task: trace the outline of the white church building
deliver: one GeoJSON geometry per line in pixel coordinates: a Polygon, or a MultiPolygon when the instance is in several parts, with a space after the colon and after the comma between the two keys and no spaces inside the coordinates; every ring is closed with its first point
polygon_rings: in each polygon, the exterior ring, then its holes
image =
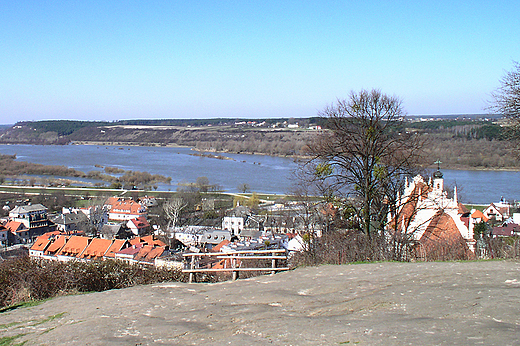
{"type": "Polygon", "coordinates": [[[452,198],[448,197],[448,193],[444,189],[443,173],[437,170],[427,183],[422,176],[418,175],[410,181],[406,181],[403,194],[398,198],[398,202],[396,215],[389,215],[389,221],[394,230],[411,238],[417,246],[420,256],[433,259],[442,257],[448,251],[452,254],[458,253],[460,257],[471,257],[474,250],[475,241],[473,237],[473,233],[468,227],[467,223],[461,218],[464,213],[464,208],[458,201],[457,190],[455,186],[452,198]]]}

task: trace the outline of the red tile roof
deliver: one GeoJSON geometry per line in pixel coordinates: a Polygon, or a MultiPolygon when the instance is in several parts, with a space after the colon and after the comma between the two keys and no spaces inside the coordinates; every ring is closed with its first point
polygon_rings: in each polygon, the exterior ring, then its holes
{"type": "Polygon", "coordinates": [[[81,258],[96,259],[101,259],[105,254],[112,244],[112,240],[105,239],[99,238],[94,238],[79,257],[81,258]]]}
{"type": "Polygon", "coordinates": [[[27,230],[27,228],[23,223],[15,221],[8,221],[5,225],[5,227],[14,233],[18,231],[27,230]]]}
{"type": "Polygon", "coordinates": [[[72,257],[78,257],[88,245],[91,239],[87,237],[79,236],[71,236],[65,245],[56,255],[58,256],[60,255],[72,257]]]}
{"type": "Polygon", "coordinates": [[[483,212],[479,210],[475,210],[471,215],[472,218],[479,218],[486,222],[489,220],[483,213],[483,212]]]}
{"type": "Polygon", "coordinates": [[[129,244],[126,240],[118,239],[114,239],[113,243],[105,254],[105,257],[114,258],[116,253],[129,246],[129,244]]]}
{"type": "Polygon", "coordinates": [[[166,246],[166,244],[162,241],[158,239],[157,239],[155,235],[149,235],[147,236],[139,237],[135,237],[130,240],[130,245],[134,245],[142,243],[146,245],[159,246],[166,246]]]}
{"type": "Polygon", "coordinates": [[[41,235],[43,236],[38,237],[34,243],[31,247],[30,250],[37,251],[41,251],[43,252],[47,246],[48,246],[51,241],[46,235],[41,235]]]}
{"type": "Polygon", "coordinates": [[[211,249],[211,251],[216,252],[220,252],[222,247],[231,243],[230,241],[225,239],[226,240],[224,240],[217,245],[211,249]]]}
{"type": "Polygon", "coordinates": [[[57,253],[66,243],[68,239],[68,237],[63,235],[59,235],[52,238],[51,239],[51,243],[47,248],[44,253],[46,255],[53,255],[57,253]]]}
{"type": "Polygon", "coordinates": [[[106,205],[109,205],[110,211],[111,213],[128,214],[142,214],[146,213],[145,207],[139,203],[131,199],[126,199],[114,197],[111,197],[107,200],[106,205]]]}
{"type": "Polygon", "coordinates": [[[474,255],[469,249],[452,217],[440,209],[434,216],[430,222],[426,230],[419,241],[421,245],[419,256],[424,256],[426,260],[448,260],[446,259],[456,260],[473,259],[474,255]]]}

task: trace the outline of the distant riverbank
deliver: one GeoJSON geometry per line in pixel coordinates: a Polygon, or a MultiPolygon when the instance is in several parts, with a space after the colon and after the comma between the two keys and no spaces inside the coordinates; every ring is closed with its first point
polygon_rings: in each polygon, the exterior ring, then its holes
{"type": "MultiPolygon", "coordinates": [[[[112,167],[120,169],[157,174],[173,178],[169,184],[163,183],[157,184],[157,191],[176,191],[179,184],[194,183],[198,177],[206,176],[211,184],[217,185],[227,192],[238,192],[238,185],[248,184],[251,191],[262,193],[287,194],[292,191],[294,180],[292,173],[298,167],[293,158],[259,155],[225,153],[232,160],[222,160],[192,155],[195,151],[186,147],[114,146],[94,145],[55,145],[39,146],[33,145],[0,145],[0,154],[16,154],[17,160],[48,165],[60,165],[83,172],[97,171],[102,173],[104,167],[112,167]]],[[[465,203],[482,204],[499,201],[502,197],[511,200],[520,200],[520,185],[512,183],[520,180],[520,172],[515,170],[477,170],[445,169],[441,167],[445,180],[445,186],[449,188],[457,186],[460,200],[465,203]]]]}

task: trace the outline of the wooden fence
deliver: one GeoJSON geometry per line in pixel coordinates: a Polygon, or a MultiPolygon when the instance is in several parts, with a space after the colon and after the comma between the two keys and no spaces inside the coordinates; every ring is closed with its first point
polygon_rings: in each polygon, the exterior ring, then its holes
{"type": "Polygon", "coordinates": [[[269,271],[273,274],[279,271],[289,270],[289,267],[278,267],[279,260],[287,260],[287,253],[285,249],[275,249],[271,250],[247,250],[231,252],[201,253],[187,253],[183,255],[187,262],[182,272],[189,273],[189,283],[193,282],[195,273],[214,272],[212,273],[227,272],[233,272],[233,280],[238,279],[238,273],[242,271],[269,271]],[[212,259],[223,260],[223,268],[214,268],[201,266],[201,259],[205,258],[212,259]],[[271,267],[246,267],[248,260],[271,260],[271,267]]]}

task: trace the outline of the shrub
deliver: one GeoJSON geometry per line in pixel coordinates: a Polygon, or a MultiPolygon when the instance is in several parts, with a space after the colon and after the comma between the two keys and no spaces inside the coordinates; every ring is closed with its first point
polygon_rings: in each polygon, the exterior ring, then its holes
{"type": "Polygon", "coordinates": [[[116,260],[82,262],[76,261],[62,262],[34,259],[27,257],[21,257],[0,262],[0,307],[3,307],[27,301],[44,299],[60,295],[81,292],[101,291],[128,287],[136,285],[147,284],[168,281],[187,281],[185,275],[178,270],[150,267],[145,267],[116,260]]]}

